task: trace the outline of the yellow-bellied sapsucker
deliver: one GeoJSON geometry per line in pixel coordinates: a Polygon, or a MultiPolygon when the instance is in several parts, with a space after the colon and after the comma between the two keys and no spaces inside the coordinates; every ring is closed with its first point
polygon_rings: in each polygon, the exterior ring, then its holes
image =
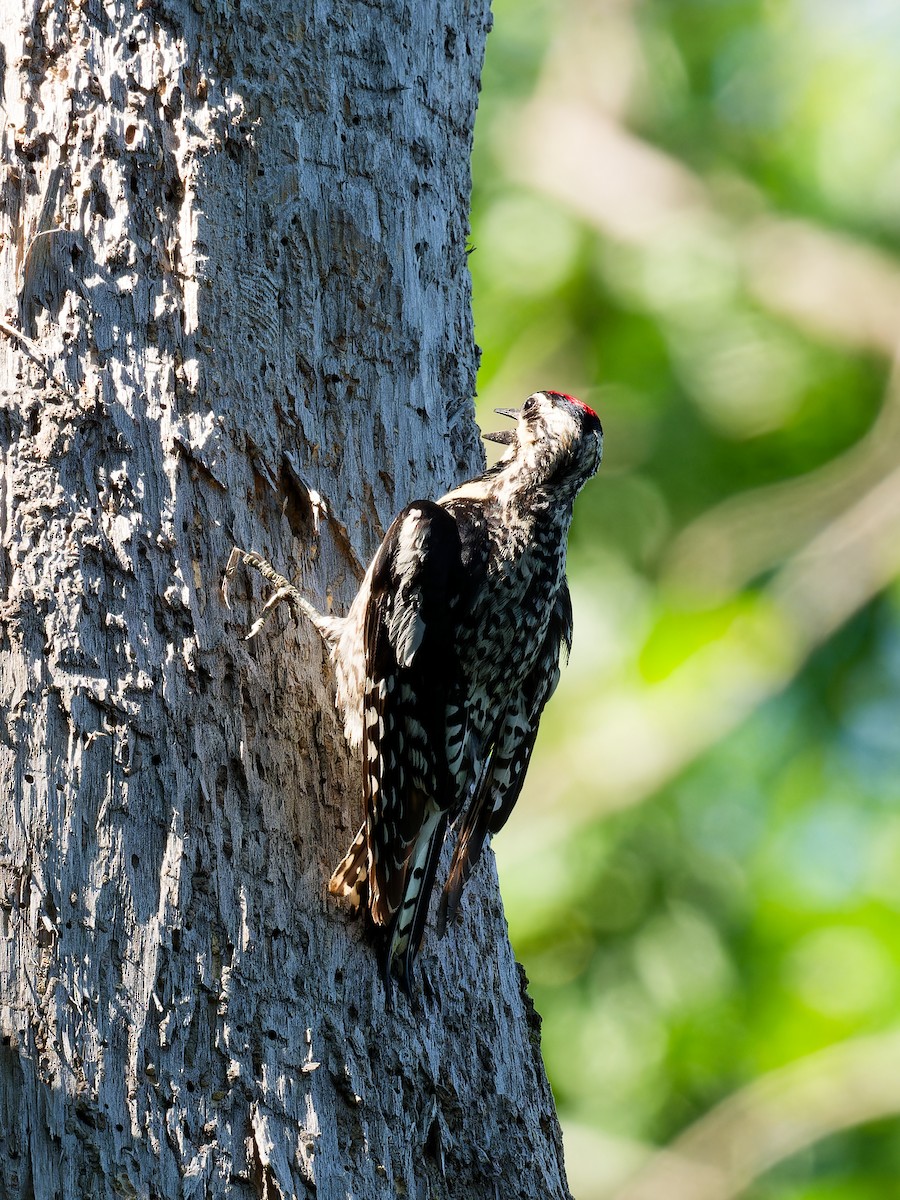
{"type": "MultiPolygon", "coordinates": [[[[463,887],[488,837],[503,826],[520,794],[543,708],[558,683],[561,646],[571,647],[572,613],[565,573],[567,538],[576,494],[600,466],[602,426],[594,410],[568,394],[536,391],[519,410],[496,410],[517,420],[514,430],[484,435],[509,447],[499,463],[435,501],[415,501],[393,521],[345,618],[321,615],[271,567],[266,573],[297,606],[327,641],[336,672],[337,698],[349,743],[362,751],[365,820],[347,854],[330,879],[330,891],[368,909],[372,922],[385,931],[384,975],[389,997],[392,976],[409,992],[413,962],[421,942],[439,854],[449,825],[456,824],[456,845],[438,916],[440,934],[455,917],[463,887]]],[[[244,554],[244,561],[268,568],[255,554],[244,554]]]]}

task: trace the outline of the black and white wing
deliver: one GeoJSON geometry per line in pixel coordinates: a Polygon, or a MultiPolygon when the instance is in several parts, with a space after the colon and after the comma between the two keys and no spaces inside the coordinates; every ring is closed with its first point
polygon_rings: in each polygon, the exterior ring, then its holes
{"type": "Polygon", "coordinates": [[[456,846],[448,878],[441,899],[438,922],[439,934],[443,934],[455,918],[463,888],[479,858],[486,839],[503,827],[519,797],[533,750],[543,709],[555,690],[560,676],[560,655],[563,644],[568,656],[572,641],[572,608],[568,586],[564,581],[557,598],[541,650],[520,691],[512,697],[496,726],[490,754],[481,777],[459,823],[456,846]]]}
{"type": "Polygon", "coordinates": [[[436,865],[457,787],[448,767],[446,725],[448,698],[459,687],[454,630],[462,576],[459,533],[453,516],[436,504],[422,501],[408,506],[392,524],[374,561],[364,631],[365,679],[362,741],[369,910],[374,923],[388,928],[386,978],[393,972],[407,988],[410,967],[421,940],[436,865]]]}

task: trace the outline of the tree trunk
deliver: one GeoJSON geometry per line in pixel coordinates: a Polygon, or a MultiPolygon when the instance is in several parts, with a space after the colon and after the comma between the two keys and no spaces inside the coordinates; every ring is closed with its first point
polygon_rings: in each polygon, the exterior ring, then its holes
{"type": "Polygon", "coordinates": [[[327,659],[314,633],[281,609],[254,642],[242,640],[266,593],[259,577],[238,576],[227,611],[218,588],[233,543],[260,551],[318,601],[343,608],[391,516],[411,498],[436,495],[481,463],[470,401],[475,371],[466,262],[468,157],[488,12],[486,0],[291,2],[287,0],[5,0],[0,13],[4,176],[0,182],[0,995],[0,1193],[13,1197],[430,1197],[566,1197],[559,1134],[538,1050],[537,1024],[508,944],[491,856],[472,879],[461,921],[442,944],[427,930],[418,1002],[386,1014],[374,951],[362,925],[326,896],[325,883],[361,819],[361,776],[342,739],[327,659]]]}

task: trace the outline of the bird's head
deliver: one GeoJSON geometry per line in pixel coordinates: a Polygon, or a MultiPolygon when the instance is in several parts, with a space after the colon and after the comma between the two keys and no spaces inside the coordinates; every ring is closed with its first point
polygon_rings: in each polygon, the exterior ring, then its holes
{"type": "Polygon", "coordinates": [[[602,426],[597,414],[583,402],[569,395],[553,391],[540,391],[532,394],[519,409],[495,409],[499,414],[517,419],[515,429],[482,435],[487,439],[508,446],[501,463],[526,473],[536,485],[571,490],[573,495],[599,468],[602,452],[602,426]]]}

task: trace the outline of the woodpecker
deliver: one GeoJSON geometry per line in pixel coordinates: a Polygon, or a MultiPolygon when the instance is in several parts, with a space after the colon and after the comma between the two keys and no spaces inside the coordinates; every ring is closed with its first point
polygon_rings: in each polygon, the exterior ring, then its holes
{"type": "Polygon", "coordinates": [[[543,708],[558,685],[561,649],[571,650],[572,610],[565,572],[567,539],[576,495],[600,467],[603,429],[595,412],[572,395],[539,390],[518,409],[495,410],[516,421],[514,429],[483,435],[507,448],[497,464],[438,499],[411,502],[392,522],[345,617],[320,614],[296,589],[255,554],[234,550],[225,577],[234,571],[237,557],[262,570],[279,588],[266,607],[288,597],[324,638],[335,668],[337,704],[350,745],[362,753],[365,822],[330,880],[329,891],[364,909],[383,932],[383,973],[389,1004],[393,978],[409,996],[414,962],[421,944],[440,851],[450,826],[456,826],[456,842],[437,917],[441,936],[456,917],[462,890],[488,838],[502,828],[521,792],[543,708]]]}

